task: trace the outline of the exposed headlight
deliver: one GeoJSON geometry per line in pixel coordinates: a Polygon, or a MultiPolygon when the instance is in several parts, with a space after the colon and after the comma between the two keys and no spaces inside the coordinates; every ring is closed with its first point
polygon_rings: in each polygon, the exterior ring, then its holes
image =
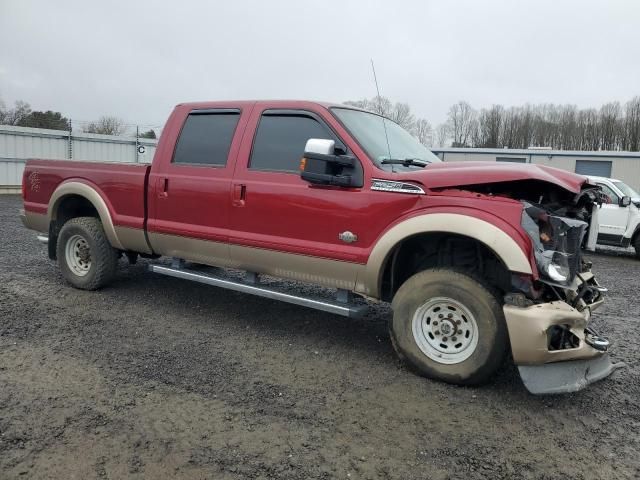
{"type": "Polygon", "coordinates": [[[554,283],[565,285],[571,282],[576,273],[580,271],[581,254],[580,249],[588,224],[580,220],[550,214],[547,210],[539,206],[524,202],[524,208],[522,218],[522,224],[532,241],[536,263],[541,276],[554,283]]]}
{"type": "Polygon", "coordinates": [[[567,256],[557,251],[546,250],[539,254],[537,260],[538,265],[545,274],[552,280],[559,283],[566,283],[569,279],[571,273],[567,256]]]}

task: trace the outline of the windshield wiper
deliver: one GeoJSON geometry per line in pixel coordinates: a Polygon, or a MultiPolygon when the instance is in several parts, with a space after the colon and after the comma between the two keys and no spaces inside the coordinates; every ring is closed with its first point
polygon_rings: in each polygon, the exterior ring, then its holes
{"type": "Polygon", "coordinates": [[[381,161],[381,164],[404,165],[402,166],[416,166],[425,167],[432,162],[420,159],[414,158],[407,158],[405,159],[385,159],[381,161]]]}

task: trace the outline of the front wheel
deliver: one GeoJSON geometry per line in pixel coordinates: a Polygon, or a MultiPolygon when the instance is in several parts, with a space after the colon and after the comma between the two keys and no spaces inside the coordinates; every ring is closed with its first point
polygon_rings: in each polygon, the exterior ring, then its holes
{"type": "Polygon", "coordinates": [[[396,352],[422,375],[455,384],[470,385],[483,383],[494,374],[503,361],[506,350],[508,336],[502,307],[492,292],[471,276],[460,272],[442,269],[432,269],[420,272],[408,279],[397,292],[393,301],[394,314],[390,326],[390,333],[396,352]]]}
{"type": "Polygon", "coordinates": [[[633,244],[636,253],[636,257],[640,259],[640,234],[638,234],[635,238],[633,244]]]}
{"type": "Polygon", "coordinates": [[[110,244],[99,219],[92,217],[77,217],[66,222],[60,231],[57,242],[57,255],[59,266],[65,279],[74,287],[86,290],[95,290],[103,287],[112,281],[116,272],[118,257],[118,252],[110,244]]]}

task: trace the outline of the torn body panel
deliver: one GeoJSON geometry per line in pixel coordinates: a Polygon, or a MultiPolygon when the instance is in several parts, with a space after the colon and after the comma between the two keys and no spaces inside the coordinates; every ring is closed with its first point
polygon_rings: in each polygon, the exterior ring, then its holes
{"type": "MultiPolygon", "coordinates": [[[[513,358],[520,371],[525,386],[531,393],[560,393],[580,390],[590,383],[610,375],[617,367],[609,359],[607,352],[609,342],[598,335],[588,327],[592,312],[603,303],[605,289],[598,285],[590,270],[591,264],[583,260],[582,249],[595,246],[597,234],[597,215],[601,198],[599,188],[588,184],[585,178],[569,174],[556,181],[548,181],[540,177],[488,183],[468,183],[450,188],[435,190],[435,194],[474,194],[492,198],[516,200],[522,204],[522,227],[531,240],[533,261],[536,265],[539,276],[512,275],[512,293],[506,295],[503,309],[509,334],[513,358]]],[[[536,172],[547,172],[543,169],[536,172]]]]}

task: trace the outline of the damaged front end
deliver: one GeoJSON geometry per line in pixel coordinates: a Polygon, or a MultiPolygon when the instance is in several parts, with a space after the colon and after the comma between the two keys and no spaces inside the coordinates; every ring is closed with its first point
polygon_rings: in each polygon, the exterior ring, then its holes
{"type": "Polygon", "coordinates": [[[607,353],[609,342],[587,326],[592,312],[603,303],[606,290],[598,284],[590,270],[592,265],[583,259],[582,252],[597,235],[597,213],[600,194],[596,188],[587,185],[572,201],[545,201],[544,195],[535,203],[531,198],[519,200],[523,203],[522,226],[531,240],[533,255],[538,272],[538,279],[516,277],[513,284],[515,291],[505,296],[504,311],[511,342],[513,357],[526,387],[531,393],[542,394],[573,392],[610,375],[619,365],[612,364],[607,353]]]}

